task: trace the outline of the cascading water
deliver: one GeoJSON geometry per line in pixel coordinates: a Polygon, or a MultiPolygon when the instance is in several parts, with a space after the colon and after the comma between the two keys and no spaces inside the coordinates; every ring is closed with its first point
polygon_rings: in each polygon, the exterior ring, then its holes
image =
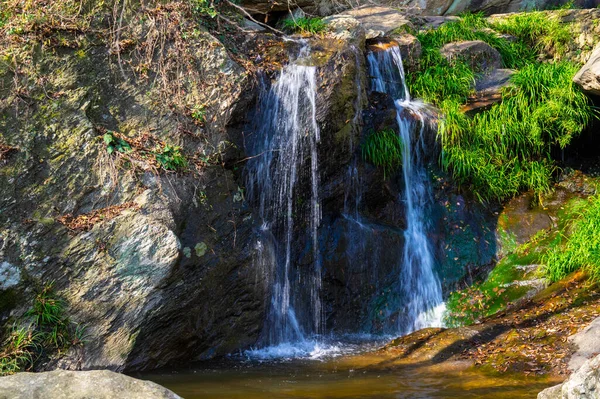
{"type": "Polygon", "coordinates": [[[259,205],[259,215],[262,225],[257,244],[257,264],[270,289],[270,302],[262,337],[262,347],[288,347],[292,355],[301,350],[308,337],[322,333],[324,321],[320,296],[321,286],[321,268],[318,250],[318,229],[321,218],[319,199],[319,180],[317,146],[319,139],[319,128],[316,121],[316,67],[303,65],[303,58],[309,55],[310,49],[306,43],[302,43],[302,48],[296,60],[283,68],[276,82],[269,88],[265,88],[260,99],[255,132],[250,150],[252,157],[247,167],[249,194],[259,205]],[[308,244],[312,252],[311,270],[303,270],[294,263],[294,249],[299,247],[297,242],[302,223],[307,225],[308,244]],[[308,294],[311,306],[305,306],[306,299],[299,297],[308,294]],[[296,306],[303,307],[299,315],[296,306]]]}
{"type": "Polygon", "coordinates": [[[368,59],[372,90],[388,94],[394,99],[400,138],[403,144],[402,153],[402,171],[404,190],[404,197],[400,200],[404,201],[407,227],[404,233],[405,243],[401,268],[401,279],[400,284],[405,304],[399,318],[398,325],[399,333],[406,334],[424,327],[441,325],[441,318],[444,308],[441,285],[434,271],[434,259],[426,231],[426,206],[431,200],[431,188],[423,162],[424,148],[424,133],[426,125],[426,117],[423,111],[423,103],[411,101],[405,78],[401,55],[398,46],[393,45],[380,50],[369,52],[368,59]]]}

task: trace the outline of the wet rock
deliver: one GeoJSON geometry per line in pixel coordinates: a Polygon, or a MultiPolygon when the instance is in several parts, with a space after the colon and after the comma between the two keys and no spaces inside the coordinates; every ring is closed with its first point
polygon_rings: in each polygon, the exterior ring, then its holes
{"type": "Polygon", "coordinates": [[[20,270],[16,267],[5,261],[0,263],[0,290],[6,290],[16,285],[20,282],[21,276],[20,270]]]}
{"type": "Polygon", "coordinates": [[[466,62],[474,71],[481,72],[501,68],[502,64],[502,58],[499,52],[483,41],[476,40],[474,41],[453,42],[447,44],[440,49],[440,53],[448,60],[451,61],[455,59],[459,59],[466,62]]]}
{"type": "Polygon", "coordinates": [[[30,399],[41,398],[64,399],[82,399],[86,398],[103,399],[111,399],[119,397],[134,399],[182,399],[178,395],[163,387],[153,382],[140,380],[120,374],[105,370],[99,371],[73,371],[57,370],[49,372],[35,373],[24,372],[9,376],[0,377],[0,398],[7,399],[30,399]]]}
{"type": "Polygon", "coordinates": [[[592,53],[588,61],[579,71],[572,80],[581,87],[587,93],[596,95],[600,95],[600,44],[598,44],[592,53]]]}

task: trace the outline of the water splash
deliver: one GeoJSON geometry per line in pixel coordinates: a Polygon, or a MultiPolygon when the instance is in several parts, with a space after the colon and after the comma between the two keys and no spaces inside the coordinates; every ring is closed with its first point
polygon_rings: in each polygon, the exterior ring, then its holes
{"type": "Polygon", "coordinates": [[[320,294],[322,286],[317,232],[321,218],[317,148],[320,134],[316,119],[316,67],[304,65],[302,59],[311,52],[306,42],[301,42],[301,49],[296,60],[283,68],[276,82],[269,88],[264,85],[256,118],[256,136],[252,141],[249,151],[252,156],[247,168],[249,196],[258,203],[258,211],[262,225],[257,244],[256,264],[262,276],[266,277],[270,292],[270,301],[262,338],[263,345],[268,346],[305,341],[307,335],[322,333],[324,323],[320,294]],[[312,252],[312,270],[307,271],[297,270],[294,264],[294,243],[298,238],[299,221],[308,225],[308,235],[312,252]],[[295,308],[302,302],[295,296],[303,292],[307,280],[310,307],[298,315],[295,308]]]}
{"type": "Polygon", "coordinates": [[[402,144],[402,174],[404,189],[403,201],[406,212],[405,246],[403,255],[400,282],[405,304],[399,316],[398,325],[399,333],[406,334],[421,328],[432,326],[441,326],[441,316],[443,312],[443,303],[441,285],[434,269],[434,259],[431,246],[427,236],[426,207],[431,201],[431,186],[424,166],[423,157],[425,153],[424,136],[427,120],[423,104],[415,101],[411,101],[409,91],[406,84],[401,55],[398,46],[391,46],[385,49],[369,52],[368,59],[370,70],[372,90],[388,94],[395,100],[398,128],[402,144]]]}

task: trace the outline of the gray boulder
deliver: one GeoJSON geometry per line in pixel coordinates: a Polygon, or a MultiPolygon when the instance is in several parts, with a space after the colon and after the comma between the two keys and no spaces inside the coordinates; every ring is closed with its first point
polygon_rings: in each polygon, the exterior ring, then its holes
{"type": "Polygon", "coordinates": [[[340,15],[354,18],[365,30],[367,39],[385,36],[395,31],[406,29],[410,30],[414,28],[412,24],[409,20],[406,14],[392,8],[377,6],[365,6],[347,11],[340,15]]]}
{"type": "Polygon", "coordinates": [[[596,399],[600,398],[600,355],[584,363],[579,370],[570,376],[569,379],[562,384],[546,389],[538,394],[538,399],[596,399]]]}
{"type": "Polygon", "coordinates": [[[56,370],[51,372],[35,373],[20,373],[0,378],[0,399],[110,399],[117,398],[140,399],[180,399],[182,398],[169,390],[153,382],[140,380],[121,374],[106,370],[86,371],[76,371],[56,370]]]}
{"type": "Polygon", "coordinates": [[[600,42],[595,48],[587,62],[574,77],[574,82],[580,86],[585,92],[596,95],[600,95],[600,42]]]}

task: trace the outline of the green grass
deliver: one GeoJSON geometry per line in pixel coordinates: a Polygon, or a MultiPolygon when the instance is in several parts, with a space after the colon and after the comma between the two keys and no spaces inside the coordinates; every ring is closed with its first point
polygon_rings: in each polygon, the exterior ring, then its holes
{"type": "Polygon", "coordinates": [[[313,17],[302,17],[298,18],[289,18],[283,21],[283,28],[290,32],[294,32],[306,34],[316,34],[321,32],[325,30],[327,26],[322,20],[321,18],[313,17]]]}
{"type": "Polygon", "coordinates": [[[552,281],[558,281],[576,270],[584,269],[593,281],[600,281],[600,196],[595,196],[588,199],[587,203],[577,213],[577,217],[569,221],[564,231],[560,236],[557,245],[550,249],[543,259],[544,266],[544,274],[552,281]]]}
{"type": "Polygon", "coordinates": [[[417,34],[423,49],[418,72],[408,74],[408,84],[414,96],[438,106],[443,115],[438,130],[442,146],[440,161],[442,168],[450,173],[459,186],[467,188],[482,202],[506,200],[524,190],[533,190],[541,201],[543,195],[551,189],[553,176],[556,167],[551,157],[551,148],[555,146],[563,148],[597,115],[586,96],[572,83],[572,78],[580,66],[565,62],[542,63],[536,60],[540,51],[553,51],[556,55],[565,52],[570,36],[568,25],[560,23],[558,19],[539,12],[514,15],[492,25],[479,14],[465,14],[457,21],[445,24],[438,29],[425,31],[417,34]],[[459,59],[448,61],[440,54],[440,48],[447,43],[463,40],[481,40],[500,51],[506,67],[519,69],[512,79],[513,86],[504,91],[502,102],[472,117],[465,114],[461,109],[473,92],[474,82],[479,71],[472,71],[464,61],[459,59]],[[489,28],[516,36],[518,40],[514,42],[500,36],[489,28]]]}
{"type": "Polygon", "coordinates": [[[573,137],[580,133],[594,115],[594,111],[585,95],[571,81],[578,68],[575,64],[562,63],[536,63],[528,65],[516,73],[512,79],[514,86],[505,90],[503,101],[486,112],[480,113],[471,118],[460,111],[460,104],[445,102],[441,107],[446,115],[439,128],[439,133],[442,143],[441,167],[450,172],[459,185],[470,185],[478,198],[482,201],[496,200],[502,201],[515,195],[524,190],[533,190],[540,198],[550,190],[555,166],[551,157],[551,146],[565,147],[573,137]]]}
{"type": "Polygon", "coordinates": [[[557,15],[551,15],[547,13],[539,11],[520,13],[506,18],[490,25],[494,30],[514,36],[522,42],[531,47],[537,54],[543,51],[552,53],[558,56],[562,56],[567,51],[569,42],[573,40],[571,30],[568,24],[561,23],[557,15]]]}
{"type": "Polygon", "coordinates": [[[403,144],[398,134],[393,130],[388,129],[370,133],[361,147],[363,159],[368,162],[378,167],[382,168],[384,172],[384,176],[390,175],[396,172],[402,162],[402,152],[403,144]]]}

